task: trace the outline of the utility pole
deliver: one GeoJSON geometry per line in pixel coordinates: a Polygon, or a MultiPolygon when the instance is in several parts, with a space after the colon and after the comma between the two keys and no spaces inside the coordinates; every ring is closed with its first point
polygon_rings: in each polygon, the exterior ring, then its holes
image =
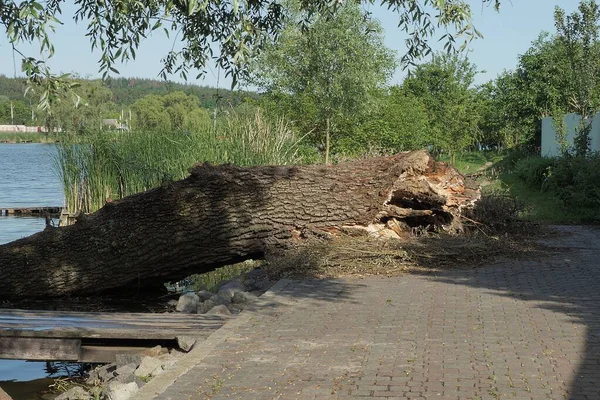
{"type": "Polygon", "coordinates": [[[12,100],[10,105],[11,109],[11,125],[14,125],[14,110],[13,103],[12,100]]]}

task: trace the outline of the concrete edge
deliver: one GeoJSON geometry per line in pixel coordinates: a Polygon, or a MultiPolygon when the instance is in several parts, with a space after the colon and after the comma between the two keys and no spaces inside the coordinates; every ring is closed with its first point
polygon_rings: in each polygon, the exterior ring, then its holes
{"type": "Polygon", "coordinates": [[[167,370],[162,374],[152,379],[135,394],[130,400],[145,400],[152,399],[163,393],[181,376],[185,374],[198,364],[217,346],[232,336],[237,329],[245,324],[251,319],[252,315],[270,300],[285,289],[292,281],[285,279],[281,279],[267,291],[262,295],[258,299],[252,306],[244,310],[234,318],[215,331],[205,340],[198,343],[193,347],[191,351],[184,356],[175,364],[175,368],[167,370]]]}

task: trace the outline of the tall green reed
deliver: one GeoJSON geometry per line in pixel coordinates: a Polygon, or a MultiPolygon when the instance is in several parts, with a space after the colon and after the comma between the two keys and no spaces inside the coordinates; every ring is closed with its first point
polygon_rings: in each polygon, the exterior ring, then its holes
{"type": "Polygon", "coordinates": [[[72,213],[81,212],[87,213],[96,211],[108,201],[120,198],[156,187],[166,181],[184,178],[193,164],[200,162],[229,163],[241,166],[287,164],[296,162],[298,142],[295,135],[283,119],[270,119],[259,109],[237,111],[233,109],[217,121],[216,131],[211,120],[196,125],[192,131],[167,132],[162,131],[150,132],[116,132],[96,131],[82,136],[66,135],[59,145],[55,163],[63,184],[68,211],[72,213]]]}

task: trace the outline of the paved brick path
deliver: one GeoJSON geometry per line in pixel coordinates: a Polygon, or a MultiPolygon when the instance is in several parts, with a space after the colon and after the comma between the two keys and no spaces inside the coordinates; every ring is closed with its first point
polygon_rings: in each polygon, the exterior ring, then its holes
{"type": "Polygon", "coordinates": [[[353,399],[370,397],[395,399],[600,399],[600,229],[562,228],[565,233],[559,245],[577,247],[541,261],[514,261],[474,270],[451,271],[442,274],[385,278],[351,279],[308,282],[292,282],[233,330],[226,339],[205,353],[195,366],[164,391],[157,399],[353,399]]]}

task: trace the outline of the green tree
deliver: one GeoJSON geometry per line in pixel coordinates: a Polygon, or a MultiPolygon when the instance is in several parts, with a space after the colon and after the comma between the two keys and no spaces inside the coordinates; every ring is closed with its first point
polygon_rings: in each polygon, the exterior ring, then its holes
{"type": "Polygon", "coordinates": [[[569,82],[569,108],[583,117],[582,124],[577,130],[575,141],[575,150],[580,155],[585,155],[589,149],[589,133],[591,129],[591,121],[585,121],[597,113],[600,105],[600,100],[597,89],[600,83],[600,54],[599,35],[600,9],[595,0],[581,0],[577,11],[568,16],[561,7],[556,7],[555,14],[555,23],[557,31],[557,42],[562,48],[570,67],[568,76],[569,82]]]}
{"type": "Polygon", "coordinates": [[[31,125],[31,109],[24,101],[20,100],[9,100],[8,98],[2,99],[0,97],[0,124],[30,125],[31,125]],[[12,119],[11,116],[11,107],[12,109],[12,119]]]}
{"type": "Polygon", "coordinates": [[[338,137],[345,127],[364,116],[374,107],[377,90],[387,82],[395,66],[394,53],[383,45],[383,30],[378,21],[368,18],[356,3],[348,3],[332,15],[317,14],[308,17],[292,6],[291,17],[279,38],[264,48],[262,53],[252,68],[249,81],[268,93],[285,99],[288,105],[286,114],[296,121],[300,121],[314,132],[319,141],[324,142],[325,152],[325,163],[329,162],[331,138],[338,137]],[[308,32],[303,33],[297,22],[307,18],[311,19],[308,32]]]}
{"type": "MultiPolygon", "coordinates": [[[[213,47],[218,47],[217,62],[233,79],[234,85],[249,60],[269,41],[281,31],[286,17],[280,0],[260,0],[246,1],[150,0],[142,2],[134,0],[77,1],[75,15],[64,15],[63,10],[64,0],[49,1],[33,0],[0,0],[0,26],[4,28],[8,42],[22,58],[23,66],[29,81],[46,87],[41,104],[47,106],[53,101],[57,92],[70,87],[66,76],[54,76],[43,60],[55,54],[50,33],[59,28],[60,18],[73,17],[77,23],[85,25],[92,47],[100,50],[99,66],[105,77],[111,72],[116,73],[115,62],[135,59],[136,50],[145,38],[155,31],[177,32],[175,40],[182,42],[181,50],[173,49],[164,56],[163,75],[179,73],[185,78],[191,69],[204,71],[208,60],[213,57],[213,47]],[[18,48],[24,43],[39,43],[39,49],[33,54],[42,54],[40,59],[26,55],[18,48]]],[[[440,38],[448,49],[454,49],[458,39],[464,44],[481,34],[473,27],[470,7],[465,0],[380,0],[381,4],[397,13],[399,29],[406,31],[408,49],[403,59],[407,65],[430,51],[428,41],[439,29],[442,33],[440,38]]],[[[300,8],[309,15],[327,15],[335,12],[344,2],[324,0],[300,1],[300,8]]],[[[501,0],[481,0],[483,4],[493,4],[499,10],[501,0]]]]}
{"type": "Polygon", "coordinates": [[[466,59],[454,55],[436,54],[432,62],[417,67],[414,74],[410,76],[404,81],[402,88],[406,93],[421,99],[426,108],[429,122],[429,144],[435,153],[448,152],[453,158],[459,152],[464,150],[475,142],[479,136],[479,122],[480,118],[478,106],[477,91],[472,87],[474,78],[477,73],[476,67],[466,59]]]}
{"type": "Polygon", "coordinates": [[[428,144],[429,132],[429,124],[426,106],[421,99],[409,93],[404,92],[400,86],[390,87],[389,93],[382,99],[380,107],[373,113],[367,116],[366,121],[359,130],[358,141],[357,145],[363,148],[375,148],[394,153],[404,151],[426,148],[428,144]]]}
{"type": "MultiPolygon", "coordinates": [[[[53,132],[58,130],[66,132],[84,133],[91,129],[100,129],[103,125],[103,120],[117,115],[116,107],[112,101],[112,93],[98,81],[88,81],[79,79],[75,81],[74,93],[69,90],[62,90],[56,100],[52,108],[47,109],[37,112],[38,122],[47,127],[49,131],[53,132]],[[78,101],[74,103],[72,100],[73,94],[77,95],[78,101]]],[[[34,97],[38,91],[43,91],[43,88],[35,88],[28,92],[34,97]]]]}

